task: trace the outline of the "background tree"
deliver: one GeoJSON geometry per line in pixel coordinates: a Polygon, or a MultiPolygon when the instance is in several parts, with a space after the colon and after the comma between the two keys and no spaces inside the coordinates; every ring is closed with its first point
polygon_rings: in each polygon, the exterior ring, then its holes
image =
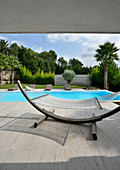
{"type": "Polygon", "coordinates": [[[56,65],[56,72],[54,73],[58,74],[62,74],[63,73],[66,68],[67,70],[67,61],[62,57],[60,57],[57,62],[58,62],[56,65]]]}
{"type": "Polygon", "coordinates": [[[81,74],[91,74],[92,69],[91,65],[90,67],[82,67],[80,73],[81,74]]]}
{"type": "Polygon", "coordinates": [[[65,71],[64,69],[64,73],[62,75],[64,79],[65,80],[66,80],[69,85],[75,76],[75,72],[72,70],[70,70],[66,69],[65,71]]]}
{"type": "Polygon", "coordinates": [[[62,57],[61,56],[58,60],[58,65],[62,67],[68,66],[67,65],[67,61],[62,57]]]}
{"type": "Polygon", "coordinates": [[[24,60],[24,54],[26,53],[27,49],[27,48],[21,45],[18,50],[18,54],[19,62],[20,60],[23,65],[25,64],[23,64],[24,60]]]}
{"type": "Polygon", "coordinates": [[[21,64],[27,68],[31,71],[32,71],[33,75],[38,69],[38,55],[37,57],[38,54],[33,51],[33,50],[29,48],[27,49],[23,46],[22,45],[20,49],[19,47],[19,50],[18,57],[21,62],[21,64]]]}
{"type": "MultiPolygon", "coordinates": [[[[60,57],[57,61],[57,55],[55,51],[51,50],[48,51],[50,52],[45,51],[38,53],[29,48],[23,47],[25,46],[20,46],[16,43],[9,44],[8,41],[2,40],[1,38],[0,43],[0,50],[2,54],[10,56],[14,56],[18,57],[19,62],[23,65],[23,67],[25,66],[28,71],[28,68],[31,73],[31,74],[35,74],[39,69],[41,74],[42,70],[45,74],[45,72],[49,73],[49,72],[57,74],[61,74],[65,71],[64,70],[69,68],[70,69],[75,71],[77,75],[78,74],[86,74],[90,73],[90,69],[86,67],[83,67],[83,65],[79,60],[74,58],[69,61],[69,66],[66,60],[62,57],[60,57]]],[[[12,82],[12,78],[11,76],[11,80],[12,82]]]]}
{"type": "Polygon", "coordinates": [[[8,48],[9,44],[8,41],[3,40],[5,39],[0,39],[0,53],[5,54],[3,55],[8,55],[9,53],[9,46],[8,48]]]}
{"type": "Polygon", "coordinates": [[[44,59],[46,61],[54,61],[54,57],[51,55],[53,54],[46,51],[44,51],[40,53],[39,56],[39,57],[44,59]]]}
{"type": "Polygon", "coordinates": [[[9,51],[10,55],[18,57],[16,56],[18,56],[18,52],[19,46],[18,47],[17,43],[12,43],[9,48],[10,50],[9,49],[10,53],[9,51]]]}
{"type": "Polygon", "coordinates": [[[53,61],[56,62],[57,58],[57,53],[56,55],[55,51],[51,50],[49,52],[52,56],[53,61]]]}
{"type": "Polygon", "coordinates": [[[51,71],[50,62],[49,61],[45,61],[45,68],[46,68],[45,72],[50,72],[51,71]]]}
{"type": "Polygon", "coordinates": [[[97,54],[93,57],[95,57],[97,61],[100,61],[104,63],[104,89],[108,89],[108,61],[110,60],[114,61],[112,60],[119,60],[117,53],[115,53],[119,50],[116,46],[115,48],[115,43],[105,42],[107,43],[102,44],[104,45],[99,45],[99,49],[96,50],[97,54]]]}
{"type": "Polygon", "coordinates": [[[80,74],[83,64],[77,59],[73,58],[74,59],[70,59],[68,64],[68,68],[72,68],[76,74],[80,74]]]}
{"type": "Polygon", "coordinates": [[[42,58],[38,58],[38,67],[39,69],[44,71],[45,73],[46,69],[45,60],[42,58]]]}
{"type": "Polygon", "coordinates": [[[56,55],[55,51],[51,50],[49,52],[45,51],[44,51],[39,54],[39,58],[44,60],[45,62],[46,70],[45,68],[46,72],[55,72],[56,68],[56,64],[55,63],[57,59],[57,53],[56,55]]]}

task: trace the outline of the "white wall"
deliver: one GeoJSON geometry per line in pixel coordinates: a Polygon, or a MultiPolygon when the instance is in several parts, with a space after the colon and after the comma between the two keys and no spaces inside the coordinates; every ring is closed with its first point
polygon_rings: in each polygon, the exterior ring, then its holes
{"type": "MultiPolygon", "coordinates": [[[[73,85],[82,85],[89,86],[90,84],[89,75],[76,75],[72,82],[70,83],[73,85]]],[[[62,75],[55,75],[55,85],[65,85],[67,82],[63,79],[62,75]]]]}

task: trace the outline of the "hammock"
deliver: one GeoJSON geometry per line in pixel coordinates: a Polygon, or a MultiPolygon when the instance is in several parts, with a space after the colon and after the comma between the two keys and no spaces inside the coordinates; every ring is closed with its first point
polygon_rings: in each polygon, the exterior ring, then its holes
{"type": "MultiPolygon", "coordinates": [[[[60,121],[66,123],[78,124],[83,123],[91,123],[92,125],[92,135],[94,140],[98,139],[97,138],[97,130],[96,122],[101,121],[103,119],[115,114],[120,111],[120,106],[110,111],[105,111],[107,110],[102,109],[100,104],[98,100],[99,105],[99,109],[96,110],[94,109],[90,111],[89,109],[84,110],[84,111],[82,110],[80,115],[78,115],[82,117],[78,118],[74,116],[76,115],[73,115],[73,117],[65,117],[63,113],[62,117],[61,114],[54,114],[56,108],[50,111],[40,107],[36,102],[32,102],[35,100],[39,100],[37,99],[40,98],[40,97],[32,99],[31,100],[25,92],[21,85],[19,79],[18,81],[18,85],[21,91],[24,96],[33,107],[43,114],[44,114],[44,116],[40,121],[36,122],[35,121],[34,127],[37,127],[38,125],[49,117],[54,119],[58,121],[60,121]],[[85,114],[88,114],[88,115],[88,117],[85,116],[85,114]],[[89,115],[88,113],[90,113],[89,115]]],[[[87,99],[87,100],[82,101],[82,104],[87,102],[88,104],[90,100],[87,99]]],[[[73,105],[73,100],[71,103],[72,107],[73,105]]],[[[65,109],[62,108],[63,112],[64,112],[65,109]]],[[[76,111],[76,108],[73,109],[76,111]]],[[[56,97],[55,100],[56,102],[56,97]]],[[[59,105],[61,104],[60,102],[59,105]]],[[[84,107],[85,109],[85,104],[84,107]]],[[[65,107],[65,104],[64,105],[65,107]]],[[[59,111],[59,108],[58,109],[59,111]]]]}

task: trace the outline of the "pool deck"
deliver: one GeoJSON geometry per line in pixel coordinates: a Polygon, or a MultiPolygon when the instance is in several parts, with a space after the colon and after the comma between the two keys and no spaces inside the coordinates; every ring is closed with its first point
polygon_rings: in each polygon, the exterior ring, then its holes
{"type": "MultiPolygon", "coordinates": [[[[70,90],[58,89],[51,89],[51,91],[85,91],[85,90],[81,88],[82,89],[76,88],[74,88],[70,90]]],[[[34,89],[31,91],[45,91],[45,89],[34,89]]],[[[8,91],[8,89],[0,89],[0,92],[4,91],[8,91]]],[[[17,91],[21,91],[19,90],[14,90],[17,91]]]]}
{"type": "MultiPolygon", "coordinates": [[[[32,170],[108,170],[120,170],[120,113],[118,113],[97,123],[98,131],[98,141],[93,141],[91,137],[91,127],[88,125],[73,125],[57,122],[53,120],[49,119],[41,124],[37,129],[33,128],[34,122],[41,116],[39,112],[32,107],[29,103],[25,102],[0,102],[0,170],[21,170],[25,169],[32,170]]],[[[110,110],[118,106],[113,103],[109,103],[105,102],[107,103],[102,103],[102,106],[107,109],[110,110]]]]}

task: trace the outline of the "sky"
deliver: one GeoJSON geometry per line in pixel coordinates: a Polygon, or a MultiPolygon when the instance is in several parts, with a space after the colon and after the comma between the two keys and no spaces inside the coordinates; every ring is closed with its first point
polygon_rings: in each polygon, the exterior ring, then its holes
{"type": "MultiPolygon", "coordinates": [[[[67,33],[59,34],[55,33],[57,34],[0,34],[0,39],[4,39],[10,43],[15,43],[15,42],[20,46],[22,45],[28,48],[30,48],[36,52],[41,53],[39,52],[53,50],[56,52],[57,56],[57,58],[64,57],[65,60],[69,61],[69,59],[75,58],[82,62],[83,64],[83,66],[92,66],[92,67],[99,64],[95,59],[94,56],[96,54],[95,50],[99,48],[98,44],[99,45],[103,44],[107,41],[109,41],[116,44],[114,45],[119,48],[120,48],[120,34],[79,34],[75,33],[73,34],[67,33]]],[[[120,68],[120,61],[119,61],[115,63],[119,64],[118,65],[120,68]]],[[[120,49],[118,53],[120,60],[120,49]]]]}

